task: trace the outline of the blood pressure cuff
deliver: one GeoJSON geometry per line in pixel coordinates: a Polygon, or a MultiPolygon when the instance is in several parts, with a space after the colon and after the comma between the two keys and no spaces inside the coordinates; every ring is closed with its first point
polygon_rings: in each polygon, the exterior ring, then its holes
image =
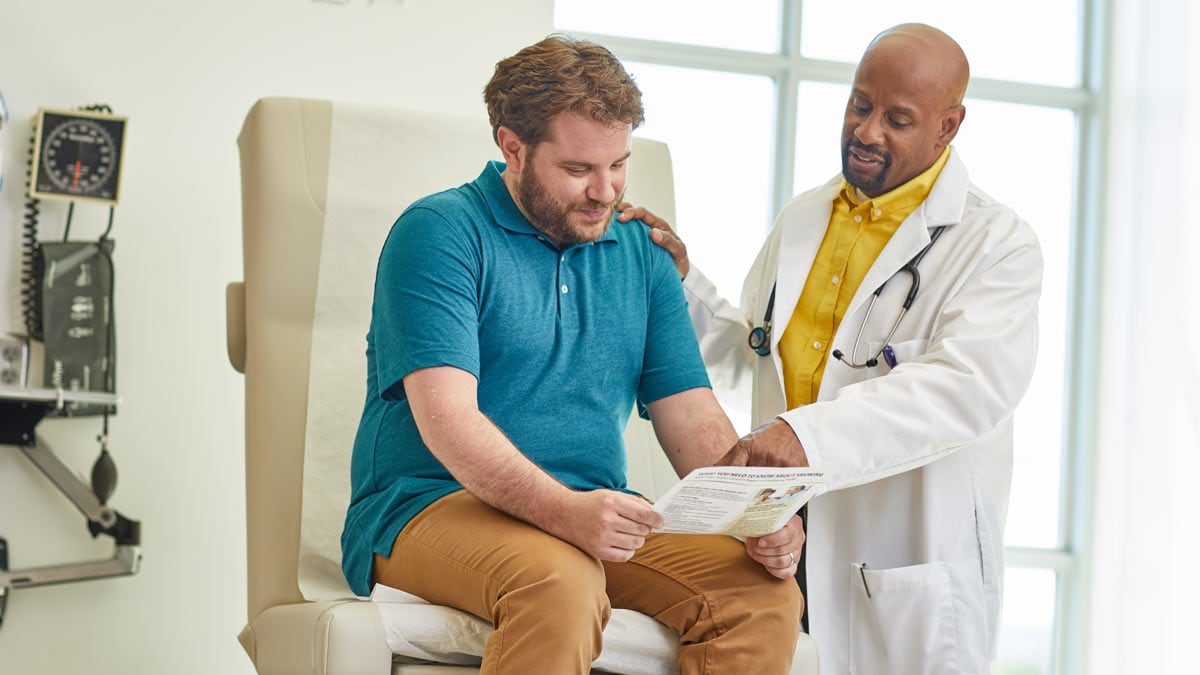
{"type": "MultiPolygon", "coordinates": [[[[40,247],[41,282],[40,294],[44,348],[44,387],[67,390],[115,393],[115,355],[112,295],[113,287],[112,240],[96,242],[41,242],[40,247]]],[[[110,406],[69,402],[62,413],[70,416],[91,415],[116,412],[110,406]]]]}

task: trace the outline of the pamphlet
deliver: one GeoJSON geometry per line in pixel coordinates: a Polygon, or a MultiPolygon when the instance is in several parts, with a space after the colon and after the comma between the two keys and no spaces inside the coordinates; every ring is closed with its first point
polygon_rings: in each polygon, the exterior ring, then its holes
{"type": "Polygon", "coordinates": [[[746,537],[758,537],[778,531],[816,492],[825,481],[822,470],[809,468],[749,467],[719,466],[696,469],[676,484],[654,504],[654,509],[664,517],[664,525],[655,531],[673,533],[712,533],[746,537]]]}

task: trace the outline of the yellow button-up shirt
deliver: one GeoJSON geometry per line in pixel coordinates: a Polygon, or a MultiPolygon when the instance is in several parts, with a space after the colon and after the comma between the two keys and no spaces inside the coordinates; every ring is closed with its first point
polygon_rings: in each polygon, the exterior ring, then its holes
{"type": "Polygon", "coordinates": [[[948,146],[930,168],[892,191],[871,199],[843,180],[842,190],[835,199],[829,224],[796,306],[779,343],[788,409],[816,401],[830,349],[830,343],[852,299],[871,266],[905,218],[926,199],[949,156],[948,146]]]}

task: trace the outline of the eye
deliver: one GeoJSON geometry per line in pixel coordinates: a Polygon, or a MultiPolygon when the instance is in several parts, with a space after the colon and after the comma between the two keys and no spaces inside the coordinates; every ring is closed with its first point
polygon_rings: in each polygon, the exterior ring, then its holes
{"type": "Polygon", "coordinates": [[[858,97],[852,97],[849,104],[852,111],[856,114],[865,116],[870,113],[870,107],[868,103],[858,97]]]}
{"type": "Polygon", "coordinates": [[[912,122],[908,118],[893,116],[888,116],[888,123],[895,128],[901,129],[910,126],[912,122]]]}
{"type": "Polygon", "coordinates": [[[567,171],[570,175],[575,176],[583,176],[587,174],[589,170],[585,167],[567,167],[567,171]]]}

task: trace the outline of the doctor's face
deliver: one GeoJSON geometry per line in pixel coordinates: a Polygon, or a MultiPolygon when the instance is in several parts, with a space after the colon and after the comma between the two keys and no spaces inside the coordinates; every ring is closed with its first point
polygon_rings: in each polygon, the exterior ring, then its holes
{"type": "Polygon", "coordinates": [[[549,138],[535,146],[525,146],[514,193],[515,201],[533,225],[561,247],[598,240],[608,229],[616,207],[622,201],[627,175],[627,165],[631,144],[631,127],[627,123],[609,126],[582,115],[568,112],[558,115],[551,121],[549,138]]]}
{"type": "Polygon", "coordinates": [[[907,182],[931,166],[954,137],[963,118],[963,106],[947,95],[947,70],[928,55],[906,53],[882,44],[865,55],[858,69],[845,112],[842,136],[842,153],[843,175],[848,183],[871,197],[886,193],[907,182]]]}

